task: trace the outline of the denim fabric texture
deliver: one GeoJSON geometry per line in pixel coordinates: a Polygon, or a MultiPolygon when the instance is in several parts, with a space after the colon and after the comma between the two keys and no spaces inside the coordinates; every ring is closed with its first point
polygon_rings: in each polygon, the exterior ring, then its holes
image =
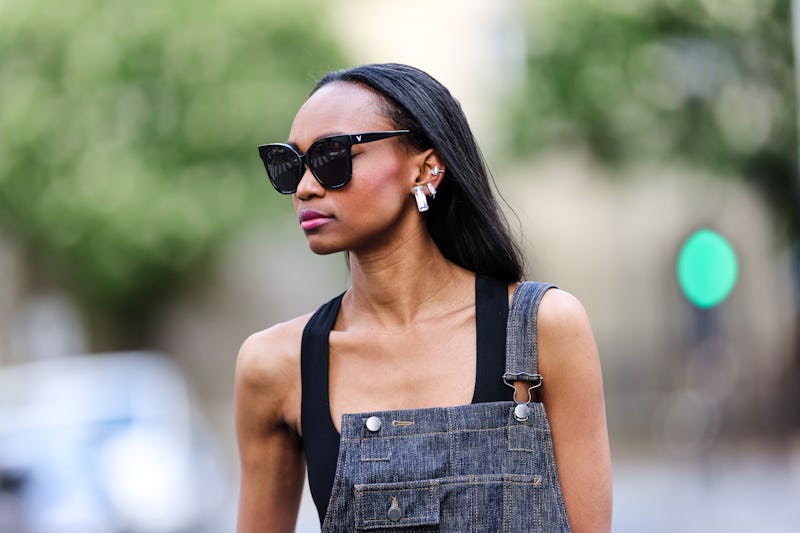
{"type": "MultiPolygon", "coordinates": [[[[339,452],[333,489],[322,528],[322,533],[378,530],[382,532],[490,532],[495,533],[570,532],[554,459],[550,426],[542,403],[527,402],[527,418],[515,415],[514,391],[509,387],[509,401],[466,405],[454,407],[388,411],[343,415],[339,452]]],[[[536,347],[536,315],[541,298],[552,285],[534,282],[521,283],[512,299],[507,328],[506,379],[539,380],[536,347]]]]}

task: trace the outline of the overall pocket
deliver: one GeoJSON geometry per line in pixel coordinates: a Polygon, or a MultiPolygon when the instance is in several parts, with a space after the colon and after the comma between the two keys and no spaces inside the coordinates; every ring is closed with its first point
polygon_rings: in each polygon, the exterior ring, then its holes
{"type": "MultiPolygon", "coordinates": [[[[355,486],[355,514],[357,530],[365,530],[415,527],[416,531],[423,531],[428,528],[416,529],[417,526],[438,526],[440,518],[439,480],[427,480],[398,483],[381,483],[355,486]]],[[[439,531],[435,527],[431,531],[439,531]]]]}
{"type": "Polygon", "coordinates": [[[355,486],[355,526],[357,530],[394,529],[401,531],[437,531],[457,533],[468,533],[474,531],[490,531],[500,533],[543,531],[549,520],[543,520],[542,505],[542,492],[545,483],[542,475],[526,475],[500,474],[496,475],[462,476],[410,482],[366,484],[355,486]]]}

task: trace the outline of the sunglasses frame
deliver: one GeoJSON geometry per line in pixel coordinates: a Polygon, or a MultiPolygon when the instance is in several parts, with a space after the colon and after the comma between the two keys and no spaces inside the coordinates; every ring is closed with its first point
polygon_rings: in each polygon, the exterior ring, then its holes
{"type": "Polygon", "coordinates": [[[276,191],[282,194],[294,194],[305,172],[305,168],[310,169],[313,176],[324,188],[334,190],[346,186],[352,178],[352,157],[351,150],[353,145],[368,143],[397,136],[411,134],[411,130],[390,130],[349,134],[342,134],[324,137],[314,141],[305,153],[300,154],[294,146],[284,143],[271,143],[258,146],[259,154],[263,163],[269,179],[276,191]],[[349,153],[346,159],[347,169],[346,176],[343,183],[331,186],[325,183],[318,175],[313,166],[309,164],[308,155],[319,144],[332,141],[339,142],[346,146],[349,153]],[[267,160],[267,153],[273,148],[289,149],[296,157],[299,164],[295,183],[291,190],[280,188],[270,172],[267,160]]]}

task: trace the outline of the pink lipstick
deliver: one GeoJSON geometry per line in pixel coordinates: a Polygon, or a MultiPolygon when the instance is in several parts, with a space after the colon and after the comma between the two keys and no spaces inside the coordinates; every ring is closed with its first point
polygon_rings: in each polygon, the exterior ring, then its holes
{"type": "Polygon", "coordinates": [[[299,212],[299,219],[301,227],[304,231],[309,231],[317,228],[333,220],[333,218],[313,210],[304,210],[299,212]]]}

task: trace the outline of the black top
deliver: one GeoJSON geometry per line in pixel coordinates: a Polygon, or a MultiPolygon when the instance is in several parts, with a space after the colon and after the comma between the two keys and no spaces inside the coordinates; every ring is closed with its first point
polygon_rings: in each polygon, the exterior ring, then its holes
{"type": "MultiPolygon", "coordinates": [[[[302,390],[301,421],[310,490],[319,514],[321,523],[324,519],[333,484],[338,456],[340,436],[334,425],[330,414],[328,381],[329,361],[328,336],[335,322],[341,303],[343,293],[320,307],[309,320],[303,332],[301,350],[301,368],[302,390]]],[[[511,400],[512,392],[502,381],[505,365],[506,326],[508,314],[508,284],[479,275],[476,278],[476,380],[471,404],[511,400]]]]}

